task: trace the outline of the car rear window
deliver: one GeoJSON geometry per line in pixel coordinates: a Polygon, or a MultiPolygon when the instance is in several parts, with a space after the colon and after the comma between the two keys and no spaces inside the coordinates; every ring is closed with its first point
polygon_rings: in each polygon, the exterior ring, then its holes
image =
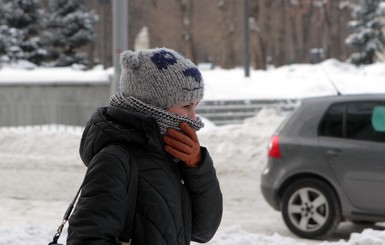
{"type": "Polygon", "coordinates": [[[328,109],[323,118],[321,121],[319,129],[319,135],[321,136],[336,137],[343,137],[343,127],[344,113],[346,105],[342,103],[338,103],[333,105],[328,109]]]}
{"type": "Polygon", "coordinates": [[[385,142],[385,127],[384,123],[385,113],[385,102],[365,101],[364,102],[360,102],[338,103],[331,106],[326,112],[319,126],[319,136],[323,136],[332,137],[379,142],[385,142]]]}

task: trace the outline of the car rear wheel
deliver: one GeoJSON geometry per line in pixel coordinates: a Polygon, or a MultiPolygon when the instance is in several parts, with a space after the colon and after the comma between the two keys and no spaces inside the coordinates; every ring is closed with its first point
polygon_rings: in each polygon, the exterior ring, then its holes
{"type": "Polygon", "coordinates": [[[298,180],[291,184],[285,192],[283,196],[281,209],[284,221],[288,228],[295,234],[300,237],[313,239],[316,238],[324,238],[326,237],[335,230],[340,221],[340,213],[339,202],[333,189],[326,183],[320,180],[307,178],[307,179],[298,180]]]}

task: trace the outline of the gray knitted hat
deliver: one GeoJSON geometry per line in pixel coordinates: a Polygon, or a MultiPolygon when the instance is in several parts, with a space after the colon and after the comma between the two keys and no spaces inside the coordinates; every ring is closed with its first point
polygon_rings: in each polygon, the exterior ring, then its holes
{"type": "Polygon", "coordinates": [[[131,51],[126,51],[121,54],[120,59],[122,70],[120,81],[120,89],[123,96],[127,98],[131,96],[148,104],[156,106],[160,108],[165,109],[183,102],[190,102],[194,100],[201,100],[203,97],[204,85],[202,76],[197,67],[188,59],[174,50],[163,48],[158,48],[154,49],[148,49],[135,52],[131,51]]]}

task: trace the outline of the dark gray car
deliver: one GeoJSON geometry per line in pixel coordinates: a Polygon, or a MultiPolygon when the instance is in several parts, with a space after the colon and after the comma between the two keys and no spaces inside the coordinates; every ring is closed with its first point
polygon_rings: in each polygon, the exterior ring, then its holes
{"type": "Polygon", "coordinates": [[[281,211],[285,223],[292,232],[301,237],[308,238],[324,238],[334,231],[338,224],[345,219],[354,222],[368,222],[373,223],[385,220],[385,94],[373,95],[356,95],[332,96],[304,99],[299,107],[278,127],[269,144],[268,163],[261,176],[261,190],[266,201],[275,209],[281,211]]]}

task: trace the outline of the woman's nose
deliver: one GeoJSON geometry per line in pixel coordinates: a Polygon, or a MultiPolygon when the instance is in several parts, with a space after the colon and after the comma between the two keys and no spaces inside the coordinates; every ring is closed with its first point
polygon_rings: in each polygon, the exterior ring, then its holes
{"type": "Polygon", "coordinates": [[[190,119],[195,121],[196,119],[196,114],[195,109],[194,109],[190,111],[188,116],[190,119]]]}

